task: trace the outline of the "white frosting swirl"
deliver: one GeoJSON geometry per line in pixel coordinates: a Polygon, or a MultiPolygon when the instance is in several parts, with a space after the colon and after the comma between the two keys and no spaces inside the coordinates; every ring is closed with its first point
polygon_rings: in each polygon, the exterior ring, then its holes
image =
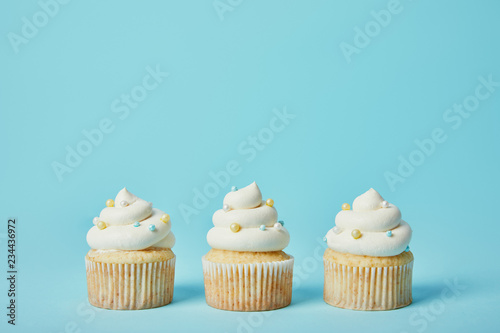
{"type": "Polygon", "coordinates": [[[116,195],[114,207],[107,207],[102,210],[100,216],[94,220],[94,224],[101,221],[106,223],[106,228],[101,230],[96,226],[92,227],[87,234],[87,242],[92,249],[103,250],[141,250],[151,247],[172,248],[175,243],[175,237],[171,231],[171,222],[165,223],[160,219],[164,212],[156,208],[152,208],[152,204],[143,200],[128,192],[125,187],[116,195]],[[150,225],[154,225],[154,231],[150,230],[150,225]],[[139,221],[139,226],[133,225],[139,221]],[[124,202],[124,207],[120,204],[124,202]]]}
{"type": "Polygon", "coordinates": [[[394,205],[389,203],[383,204],[384,200],[377,191],[371,189],[354,200],[352,210],[343,210],[338,213],[335,219],[336,227],[329,230],[326,236],[328,246],[335,251],[360,255],[387,257],[397,255],[405,251],[411,239],[412,231],[409,225],[401,219],[401,211],[394,205]],[[351,234],[354,229],[361,231],[361,238],[355,239],[351,234]]]}
{"type": "Polygon", "coordinates": [[[278,216],[276,209],[267,205],[262,199],[262,193],[255,182],[244,188],[230,193],[225,196],[223,204],[228,210],[221,209],[215,212],[213,216],[213,221],[214,227],[207,233],[207,241],[212,248],[225,250],[236,251],[255,252],[278,251],[282,250],[288,245],[290,238],[288,231],[280,224],[276,224],[278,216]],[[238,232],[231,231],[230,227],[232,223],[236,223],[241,227],[238,232]],[[261,226],[265,226],[265,230],[260,230],[261,226]]]}

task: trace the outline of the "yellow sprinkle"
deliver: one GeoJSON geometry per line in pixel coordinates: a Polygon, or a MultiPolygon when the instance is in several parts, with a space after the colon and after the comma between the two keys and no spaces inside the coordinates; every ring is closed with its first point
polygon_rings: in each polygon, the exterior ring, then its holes
{"type": "Polygon", "coordinates": [[[341,210],[350,210],[351,206],[350,208],[350,204],[346,203],[344,203],[341,208],[343,209],[341,210]]]}
{"type": "Polygon", "coordinates": [[[170,217],[169,214],[163,214],[160,219],[163,223],[168,223],[170,221],[170,217]]]}
{"type": "Polygon", "coordinates": [[[112,199],[108,199],[106,202],[106,206],[109,207],[114,207],[114,200],[112,199]]]}
{"type": "Polygon", "coordinates": [[[237,223],[232,223],[230,226],[230,230],[235,233],[239,232],[241,228],[239,224],[237,223]]]}
{"type": "Polygon", "coordinates": [[[272,199],[267,199],[266,201],[266,205],[270,207],[273,207],[274,203],[274,200],[272,199]]]}
{"type": "Polygon", "coordinates": [[[101,230],[105,229],[106,227],[107,229],[107,226],[105,222],[101,221],[100,220],[97,224],[97,227],[101,230]]]}
{"type": "Polygon", "coordinates": [[[362,235],[360,231],[361,230],[355,229],[353,230],[352,230],[351,234],[354,239],[359,239],[362,235]]]}

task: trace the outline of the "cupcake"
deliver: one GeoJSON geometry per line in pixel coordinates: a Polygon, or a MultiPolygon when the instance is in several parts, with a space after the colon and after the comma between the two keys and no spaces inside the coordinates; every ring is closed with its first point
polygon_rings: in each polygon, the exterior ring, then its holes
{"type": "Polygon", "coordinates": [[[87,233],[87,241],[91,249],[85,257],[86,265],[89,303],[99,308],[126,310],[134,310],[152,308],[166,305],[172,301],[174,284],[175,256],[171,249],[175,243],[175,238],[171,230],[171,224],[169,215],[158,209],[152,207],[151,203],[137,197],[129,192],[124,188],[119,192],[114,200],[110,199],[106,201],[106,207],[101,212],[99,216],[93,219],[94,226],[87,233]]]}
{"type": "Polygon", "coordinates": [[[408,250],[412,232],[410,225],[401,219],[401,212],[396,206],[384,200],[377,191],[371,189],[355,199],[351,211],[349,204],[344,203],[341,210],[335,218],[335,227],[328,231],[325,237],[328,247],[324,254],[324,266],[325,270],[324,285],[324,299],[326,303],[337,307],[358,310],[388,310],[408,306],[412,301],[412,280],[413,254],[408,250]]]}
{"type": "Polygon", "coordinates": [[[293,268],[294,258],[282,251],[288,245],[290,237],[288,232],[283,226],[283,221],[277,221],[278,216],[272,199],[262,200],[262,193],[255,182],[240,190],[234,187],[224,198],[222,209],[215,212],[213,216],[214,227],[207,233],[207,240],[212,249],[202,258],[206,300],[208,305],[219,309],[237,311],[260,311],[277,309],[289,305],[291,301],[293,268]]]}

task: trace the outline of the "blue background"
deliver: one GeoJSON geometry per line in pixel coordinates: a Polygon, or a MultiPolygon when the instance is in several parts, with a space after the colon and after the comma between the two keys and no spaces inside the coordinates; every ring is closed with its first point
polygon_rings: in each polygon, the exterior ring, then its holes
{"type": "MultiPolygon", "coordinates": [[[[370,42],[347,60],[342,51],[342,42],[354,45],[355,31],[374,20],[371,12],[388,8],[388,1],[246,1],[231,6],[220,18],[211,1],[75,1],[62,5],[46,23],[41,15],[39,32],[14,49],[12,33],[22,37],[23,17],[32,22],[42,7],[35,1],[8,1],[0,4],[0,64],[1,220],[2,271],[6,271],[6,218],[18,217],[18,331],[95,332],[189,330],[225,332],[329,330],[423,332],[498,331],[499,294],[497,250],[500,154],[499,150],[500,90],[494,91],[460,124],[445,121],[446,110],[474,95],[480,76],[500,82],[499,1],[401,1],[400,9],[380,31],[373,30],[370,42]],[[205,305],[200,257],[209,250],[205,236],[212,225],[211,217],[232,185],[242,187],[256,180],[265,196],[272,198],[292,237],[287,252],[295,256],[296,282],[290,307],[262,314],[223,312],[205,305]],[[372,186],[388,200],[398,206],[414,231],[411,247],[416,259],[413,280],[414,303],[407,308],[384,312],[358,312],[330,307],[322,301],[323,267],[315,254],[324,251],[320,239],[334,224],[334,218],[343,203],[351,201],[372,186]],[[105,203],[123,187],[170,213],[177,242],[176,284],[173,304],[157,309],[131,312],[100,310],[87,305],[84,256],[88,248],[84,236],[105,203]],[[59,180],[52,166],[54,162],[65,163],[67,145],[74,149],[86,139],[82,132],[97,128],[102,119],[110,119],[113,128],[82,162],[59,180]],[[195,214],[186,219],[181,212],[182,205],[193,205],[194,192],[212,181],[209,173],[223,171],[230,160],[237,160],[241,169],[195,214]],[[111,103],[140,86],[145,76],[157,66],[169,75],[121,120],[111,103]],[[275,110],[286,110],[296,117],[270,140],[266,135],[275,110]],[[427,156],[417,152],[416,140],[428,139],[438,127],[447,138],[427,156]],[[419,163],[391,188],[384,173],[397,173],[401,155],[407,161],[411,155],[419,163]],[[266,142],[252,159],[237,147],[260,135],[266,142]],[[461,289],[450,291],[448,283],[458,283],[461,289]]],[[[1,290],[3,310],[7,303],[6,292],[1,290]]],[[[11,329],[3,313],[1,327],[11,329]]],[[[4,277],[0,288],[8,289],[4,277]]]]}

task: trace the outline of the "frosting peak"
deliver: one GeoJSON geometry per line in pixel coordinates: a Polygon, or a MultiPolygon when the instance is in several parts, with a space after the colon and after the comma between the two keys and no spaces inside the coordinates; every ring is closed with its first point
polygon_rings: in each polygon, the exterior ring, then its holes
{"type": "Polygon", "coordinates": [[[119,191],[115,199],[115,203],[119,204],[120,203],[123,201],[125,201],[129,204],[131,204],[138,200],[139,198],[133,194],[131,193],[124,187],[123,189],[119,191]]]}
{"type": "Polygon", "coordinates": [[[259,188],[255,182],[241,189],[234,191],[229,192],[225,197],[223,203],[228,205],[232,209],[247,209],[254,208],[261,205],[262,200],[262,196],[261,192],[259,188]]]}
{"type": "Polygon", "coordinates": [[[290,237],[287,230],[284,228],[282,223],[277,222],[278,215],[273,202],[268,204],[262,200],[262,193],[255,182],[242,189],[230,192],[225,196],[222,209],[216,211],[213,216],[213,221],[214,227],[207,233],[207,240],[210,246],[217,249],[235,251],[257,252],[278,251],[283,249],[288,245],[290,237]]]}
{"type": "Polygon", "coordinates": [[[353,210],[343,210],[338,213],[335,219],[336,226],[327,233],[326,238],[328,246],[335,251],[360,255],[375,256],[395,256],[405,251],[411,239],[412,231],[410,227],[402,218],[400,210],[396,206],[385,201],[381,195],[372,188],[355,199],[353,203],[353,210]]]}
{"type": "Polygon", "coordinates": [[[382,203],[384,200],[378,192],[371,187],[368,191],[361,195],[356,198],[353,203],[353,211],[369,211],[377,209],[382,207],[382,203]]]}
{"type": "Polygon", "coordinates": [[[145,249],[149,247],[158,247],[171,248],[175,243],[175,238],[171,230],[171,223],[169,218],[166,223],[162,217],[165,213],[159,209],[153,208],[151,203],[139,198],[131,193],[124,187],[115,198],[115,204],[111,207],[107,207],[103,209],[98,217],[94,218],[94,226],[89,231],[87,235],[87,242],[91,248],[106,250],[110,249],[115,250],[138,250],[145,249]]]}

